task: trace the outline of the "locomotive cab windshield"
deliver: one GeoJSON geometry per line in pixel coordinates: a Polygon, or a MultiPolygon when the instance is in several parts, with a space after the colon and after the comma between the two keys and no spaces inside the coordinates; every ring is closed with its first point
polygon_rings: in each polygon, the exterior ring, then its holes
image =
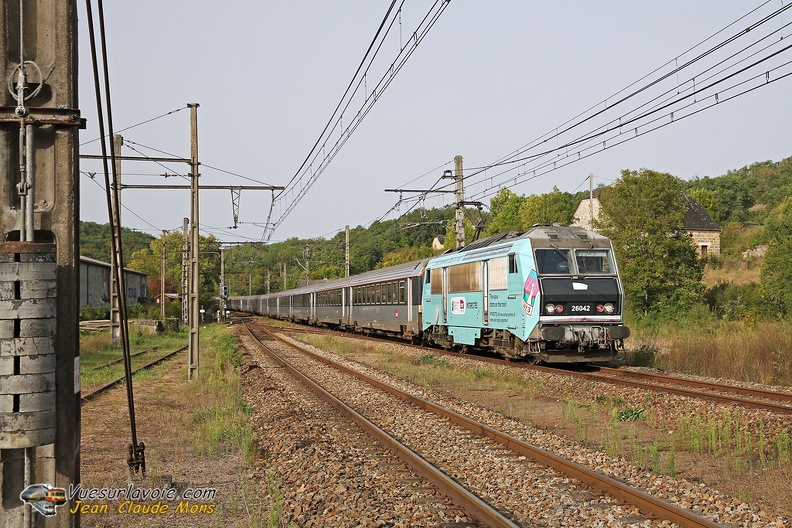
{"type": "Polygon", "coordinates": [[[561,249],[553,247],[548,249],[536,249],[536,262],[537,272],[541,275],[609,275],[615,274],[615,269],[612,262],[609,250],[603,248],[581,249],[561,249]]]}

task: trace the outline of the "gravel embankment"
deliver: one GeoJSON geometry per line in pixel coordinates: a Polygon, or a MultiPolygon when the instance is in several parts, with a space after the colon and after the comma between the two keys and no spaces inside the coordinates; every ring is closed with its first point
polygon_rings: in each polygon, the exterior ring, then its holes
{"type": "MultiPolygon", "coordinates": [[[[309,347],[313,351],[324,355],[347,366],[460,413],[532,444],[629,484],[684,508],[692,510],[718,523],[734,526],[778,527],[790,525],[790,520],[771,515],[765,511],[728,496],[704,484],[660,475],[591,449],[586,448],[575,442],[530,427],[492,411],[427,390],[356,362],[346,360],[340,356],[309,347]]],[[[764,411],[728,406],[677,396],[654,393],[592,381],[588,382],[559,375],[545,374],[523,369],[511,369],[529,378],[536,377],[546,395],[561,399],[594,400],[594,395],[603,394],[616,395],[626,401],[628,405],[651,409],[669,421],[677,419],[685,413],[689,416],[721,416],[725,408],[745,422],[746,427],[760,423],[767,434],[772,434],[772,428],[789,427],[789,418],[764,411]]],[[[384,343],[376,345],[378,349],[392,347],[400,354],[414,354],[417,359],[422,353],[401,345],[384,343]]],[[[473,360],[447,356],[448,363],[469,367],[481,365],[473,360]]],[[[511,368],[488,365],[493,370],[511,368]]],[[[513,479],[514,475],[509,472],[506,478],[513,479]]]]}

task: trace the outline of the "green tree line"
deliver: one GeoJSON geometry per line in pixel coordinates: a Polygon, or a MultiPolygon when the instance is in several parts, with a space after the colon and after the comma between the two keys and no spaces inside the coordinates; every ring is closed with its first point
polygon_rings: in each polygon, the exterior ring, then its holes
{"type": "MultiPolygon", "coordinates": [[[[615,184],[598,188],[601,211],[595,227],[613,241],[623,279],[628,306],[637,316],[672,318],[682,316],[698,305],[731,317],[754,313],[763,316],[784,316],[792,312],[792,295],[786,286],[792,276],[792,265],[787,257],[792,247],[792,157],[778,162],[760,162],[713,177],[707,176],[686,181],[672,175],[647,169],[623,171],[615,184]],[[704,265],[722,266],[726,259],[738,259],[743,249],[764,243],[769,247],[761,269],[760,284],[735,287],[724,283],[706,290],[701,282],[704,265]],[[699,260],[684,226],[685,194],[696,199],[723,228],[722,256],[699,260]]],[[[225,278],[232,295],[261,294],[295,287],[301,281],[343,278],[345,270],[345,232],[341,231],[331,238],[302,239],[294,238],[272,244],[242,244],[225,248],[225,278]]],[[[445,238],[444,250],[454,246],[453,222],[455,209],[451,207],[414,210],[397,220],[380,221],[350,229],[350,274],[433,256],[441,251],[432,247],[433,240],[445,238]]],[[[509,231],[525,231],[535,224],[552,223],[570,224],[580,201],[588,197],[588,192],[570,193],[554,188],[550,193],[524,196],[505,188],[491,199],[488,211],[466,210],[465,233],[467,242],[472,241],[479,226],[483,237],[509,231]]],[[[124,231],[124,250],[128,267],[148,274],[153,297],[159,294],[160,261],[163,244],[166,250],[166,291],[177,292],[181,281],[181,233],[169,233],[157,238],[134,231],[124,231]]],[[[219,293],[220,249],[215,239],[201,237],[201,278],[207,300],[219,293]]],[[[82,254],[109,261],[109,230],[104,226],[87,221],[81,224],[82,254]]]]}

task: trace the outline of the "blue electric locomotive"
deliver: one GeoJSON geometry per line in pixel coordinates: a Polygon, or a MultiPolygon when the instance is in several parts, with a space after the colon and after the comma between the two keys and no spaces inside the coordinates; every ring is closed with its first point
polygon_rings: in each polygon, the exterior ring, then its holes
{"type": "Polygon", "coordinates": [[[368,272],[355,276],[261,296],[228,298],[231,309],[368,334],[380,333],[460,351],[479,350],[490,351],[508,358],[525,358],[536,362],[561,363],[611,361],[621,352],[629,330],[623,323],[623,293],[610,240],[582,228],[543,224],[523,233],[512,232],[490,237],[437,257],[368,272]]]}
{"type": "Polygon", "coordinates": [[[611,361],[623,348],[623,339],[629,335],[629,329],[623,325],[623,293],[610,239],[581,228],[556,225],[539,225],[524,233],[508,233],[487,238],[430,260],[424,274],[422,334],[425,341],[447,348],[474,348],[493,351],[508,358],[524,358],[551,363],[611,361]]]}

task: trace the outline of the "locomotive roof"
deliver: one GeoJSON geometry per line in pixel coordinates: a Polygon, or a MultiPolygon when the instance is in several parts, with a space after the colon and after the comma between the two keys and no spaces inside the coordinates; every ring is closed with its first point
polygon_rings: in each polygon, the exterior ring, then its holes
{"type": "Polygon", "coordinates": [[[500,243],[527,239],[531,240],[533,246],[548,246],[575,243],[593,243],[598,246],[610,240],[606,237],[578,226],[564,226],[560,224],[538,224],[533,226],[527,231],[511,231],[495,235],[473,242],[462,248],[446,252],[444,255],[466,252],[488,247],[500,243]]]}
{"type": "Polygon", "coordinates": [[[593,231],[587,230],[578,226],[564,226],[557,224],[549,225],[535,225],[520,238],[530,238],[534,247],[564,245],[572,245],[576,246],[592,244],[596,246],[602,246],[604,242],[607,246],[611,246],[608,238],[593,231]]]}

